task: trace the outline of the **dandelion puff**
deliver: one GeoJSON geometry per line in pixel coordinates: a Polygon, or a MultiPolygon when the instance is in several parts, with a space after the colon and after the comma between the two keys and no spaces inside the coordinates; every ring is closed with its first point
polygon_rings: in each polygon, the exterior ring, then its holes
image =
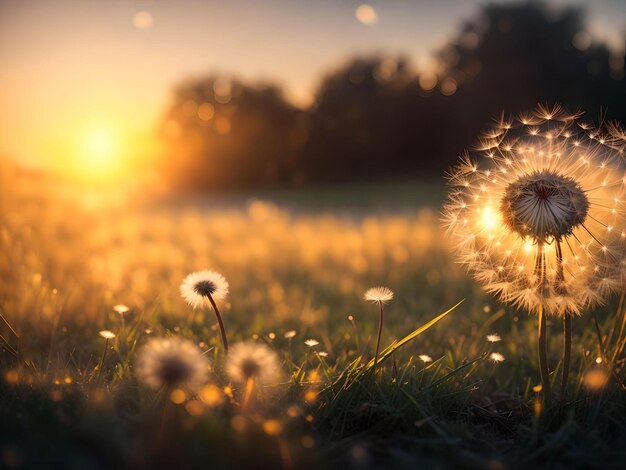
{"type": "Polygon", "coordinates": [[[278,358],[275,352],[267,346],[263,344],[251,342],[242,342],[234,345],[229,352],[226,361],[226,372],[231,381],[238,383],[244,383],[248,378],[253,377],[260,386],[276,385],[280,378],[280,370],[278,358]]]}
{"type": "Polygon", "coordinates": [[[384,305],[392,300],[394,296],[393,292],[389,288],[382,286],[374,287],[367,290],[364,295],[363,299],[377,304],[379,308],[379,321],[376,346],[372,373],[375,373],[378,361],[379,355],[380,344],[382,333],[384,314],[384,305]]]}
{"type": "Polygon", "coordinates": [[[394,297],[394,293],[387,287],[380,286],[368,289],[363,296],[364,300],[376,303],[387,303],[391,301],[394,297]]]}
{"type": "Polygon", "coordinates": [[[318,345],[319,345],[319,341],[318,341],[314,339],[308,339],[304,341],[304,344],[309,347],[314,347],[318,345]]]}
{"type": "Polygon", "coordinates": [[[136,375],[139,380],[148,386],[155,389],[163,387],[172,388],[176,387],[186,389],[192,392],[198,391],[206,384],[210,368],[208,360],[191,340],[174,337],[152,339],[142,347],[138,354],[136,375]]]}
{"type": "Polygon", "coordinates": [[[244,394],[242,402],[242,408],[245,412],[249,405],[254,389],[261,390],[265,387],[276,385],[280,380],[281,376],[281,372],[277,355],[267,345],[251,342],[242,342],[234,345],[229,352],[226,361],[225,369],[230,380],[238,384],[243,388],[244,394]]]}
{"type": "Polygon", "coordinates": [[[98,368],[98,379],[102,372],[104,365],[108,349],[108,345],[110,340],[116,337],[115,333],[109,330],[101,330],[98,335],[105,339],[105,343],[103,353],[98,368]]]}
{"type": "Polygon", "coordinates": [[[418,356],[420,360],[424,362],[424,363],[428,363],[433,361],[432,357],[428,355],[424,354],[418,356]]]}
{"type": "Polygon", "coordinates": [[[180,293],[183,298],[193,309],[197,309],[207,305],[211,306],[216,316],[220,330],[221,337],[225,352],[228,352],[228,341],[224,325],[220,311],[215,300],[223,300],[228,293],[229,286],[228,283],[222,275],[213,271],[205,270],[189,274],[183,281],[180,287],[180,293]]]}
{"type": "Polygon", "coordinates": [[[545,314],[563,317],[565,337],[562,389],[567,381],[571,343],[571,317],[602,304],[623,285],[626,263],[626,197],[623,157],[619,147],[619,125],[614,124],[608,132],[579,121],[580,113],[567,113],[562,107],[541,105],[531,116],[525,116],[518,125],[504,129],[500,126],[489,147],[464,156],[450,176],[451,191],[444,208],[444,222],[455,243],[459,261],[464,264],[486,291],[494,294],[503,302],[538,314],[540,365],[546,397],[550,395],[547,364],[545,314]]]}
{"type": "Polygon", "coordinates": [[[225,278],[217,272],[206,270],[190,273],[183,281],[180,287],[180,292],[185,301],[194,309],[199,309],[205,306],[210,306],[210,302],[209,298],[211,297],[215,300],[223,300],[229,292],[229,285],[225,278]]]}
{"type": "Polygon", "coordinates": [[[118,304],[113,307],[113,310],[117,313],[122,316],[130,311],[130,308],[127,306],[122,304],[118,304]]]}
{"type": "Polygon", "coordinates": [[[493,333],[495,334],[490,334],[486,336],[487,341],[493,343],[501,341],[501,337],[497,334],[493,333]]]}
{"type": "Polygon", "coordinates": [[[297,333],[295,330],[290,330],[284,333],[284,337],[287,339],[291,339],[295,337],[297,333]]]}
{"type": "Polygon", "coordinates": [[[497,363],[503,362],[505,359],[505,357],[500,353],[494,352],[490,354],[490,358],[492,362],[497,363]]]}

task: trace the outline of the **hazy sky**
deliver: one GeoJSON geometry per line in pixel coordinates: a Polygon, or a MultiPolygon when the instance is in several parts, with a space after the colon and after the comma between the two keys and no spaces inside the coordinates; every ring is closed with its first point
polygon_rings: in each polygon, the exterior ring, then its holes
{"type": "MultiPolygon", "coordinates": [[[[155,126],[168,102],[172,85],[184,78],[216,71],[256,80],[268,80],[282,85],[290,99],[303,106],[309,103],[322,74],[331,70],[351,54],[378,52],[404,53],[417,68],[426,66],[431,52],[452,36],[463,19],[473,17],[483,0],[438,0],[424,1],[390,0],[369,2],[375,13],[375,22],[365,24],[374,17],[370,10],[361,10],[361,22],[355,13],[362,2],[347,0],[302,0],[280,1],[241,0],[0,0],[0,151],[19,157],[23,161],[37,161],[43,155],[57,155],[91,129],[108,129],[121,140],[146,136],[155,126]]],[[[550,5],[584,4],[588,13],[589,29],[595,37],[606,41],[616,48],[623,48],[626,31],[626,0],[553,0],[550,5]]]]}

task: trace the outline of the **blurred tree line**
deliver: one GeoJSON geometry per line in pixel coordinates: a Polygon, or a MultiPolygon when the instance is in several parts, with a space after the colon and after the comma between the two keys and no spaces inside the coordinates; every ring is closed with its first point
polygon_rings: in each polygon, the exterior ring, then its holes
{"type": "Polygon", "coordinates": [[[216,76],[184,83],[177,89],[163,126],[168,152],[163,167],[168,179],[180,188],[198,190],[339,182],[387,177],[415,177],[441,174],[476,137],[490,120],[502,112],[515,113],[530,110],[539,102],[561,103],[571,109],[581,109],[596,118],[601,109],[608,113],[605,117],[626,121],[626,80],[624,76],[624,57],[613,55],[605,44],[594,43],[584,27],[584,12],[576,7],[553,11],[538,1],[509,5],[487,5],[474,20],[463,24],[453,40],[436,53],[435,71],[413,74],[406,59],[378,56],[354,59],[325,78],[316,94],[314,105],[306,111],[290,105],[276,86],[254,86],[216,76]]]}

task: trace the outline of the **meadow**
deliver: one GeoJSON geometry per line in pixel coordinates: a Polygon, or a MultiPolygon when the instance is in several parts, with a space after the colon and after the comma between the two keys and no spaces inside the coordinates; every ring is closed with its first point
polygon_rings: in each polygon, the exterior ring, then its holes
{"type": "Polygon", "coordinates": [[[560,322],[549,320],[550,362],[557,402],[549,409],[541,405],[534,317],[493,301],[453,260],[452,249],[440,226],[440,204],[445,192],[444,181],[424,181],[201,198],[173,198],[115,187],[97,194],[42,176],[27,175],[3,166],[0,190],[0,330],[2,347],[0,393],[0,460],[6,468],[173,468],[210,466],[214,468],[400,468],[421,465],[431,468],[619,467],[626,456],[623,311],[619,297],[607,306],[574,319],[572,375],[567,391],[558,388],[562,336],[560,322]],[[219,331],[211,310],[192,310],[181,297],[179,287],[187,273],[204,269],[218,271],[230,282],[230,293],[220,305],[231,344],[246,340],[268,345],[280,359],[281,381],[258,394],[250,407],[242,407],[242,389],[225,376],[219,331]],[[181,390],[151,390],[135,374],[138,350],[152,338],[173,336],[191,339],[209,360],[212,371],[208,382],[197,394],[181,390]],[[380,365],[372,369],[379,309],[362,298],[372,286],[389,286],[395,297],[385,308],[380,365]],[[107,340],[98,333],[106,329],[116,336],[107,340]]]}

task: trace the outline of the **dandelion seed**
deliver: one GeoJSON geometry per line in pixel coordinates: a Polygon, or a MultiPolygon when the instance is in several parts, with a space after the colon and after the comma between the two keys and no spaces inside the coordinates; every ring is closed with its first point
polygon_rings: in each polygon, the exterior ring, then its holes
{"type": "Polygon", "coordinates": [[[224,325],[216,300],[223,300],[228,293],[229,286],[228,283],[222,275],[213,271],[205,270],[189,274],[183,281],[180,287],[180,291],[181,295],[193,309],[197,309],[209,304],[212,307],[217,319],[225,352],[228,352],[228,342],[224,325]]]}
{"type": "Polygon", "coordinates": [[[363,296],[364,300],[369,301],[376,303],[387,303],[393,299],[394,293],[390,289],[386,287],[381,286],[368,289],[363,296]]]}
{"type": "Polygon", "coordinates": [[[505,358],[502,354],[495,352],[494,352],[490,354],[490,359],[495,363],[503,362],[505,359],[505,358]]]}
{"type": "Polygon", "coordinates": [[[490,334],[486,336],[487,340],[487,341],[493,343],[501,341],[501,337],[497,334],[490,334]]]}
{"type": "Polygon", "coordinates": [[[304,341],[304,344],[308,346],[309,347],[314,347],[318,345],[319,345],[319,341],[318,341],[314,339],[308,339],[304,341]]]}
{"type": "Polygon", "coordinates": [[[148,386],[155,389],[163,387],[184,389],[194,392],[200,390],[207,381],[209,369],[209,361],[203,353],[192,341],[176,337],[168,338],[154,338],[142,347],[138,354],[136,369],[137,378],[148,386]]]}
{"type": "Polygon", "coordinates": [[[424,363],[428,363],[433,361],[432,357],[428,355],[424,354],[418,356],[420,360],[424,362],[424,363]]]}
{"type": "Polygon", "coordinates": [[[291,339],[295,337],[297,333],[295,330],[290,330],[284,333],[284,337],[287,339],[291,339]]]}
{"type": "Polygon", "coordinates": [[[116,337],[115,333],[109,330],[101,330],[99,333],[100,336],[108,340],[116,337]]]}

